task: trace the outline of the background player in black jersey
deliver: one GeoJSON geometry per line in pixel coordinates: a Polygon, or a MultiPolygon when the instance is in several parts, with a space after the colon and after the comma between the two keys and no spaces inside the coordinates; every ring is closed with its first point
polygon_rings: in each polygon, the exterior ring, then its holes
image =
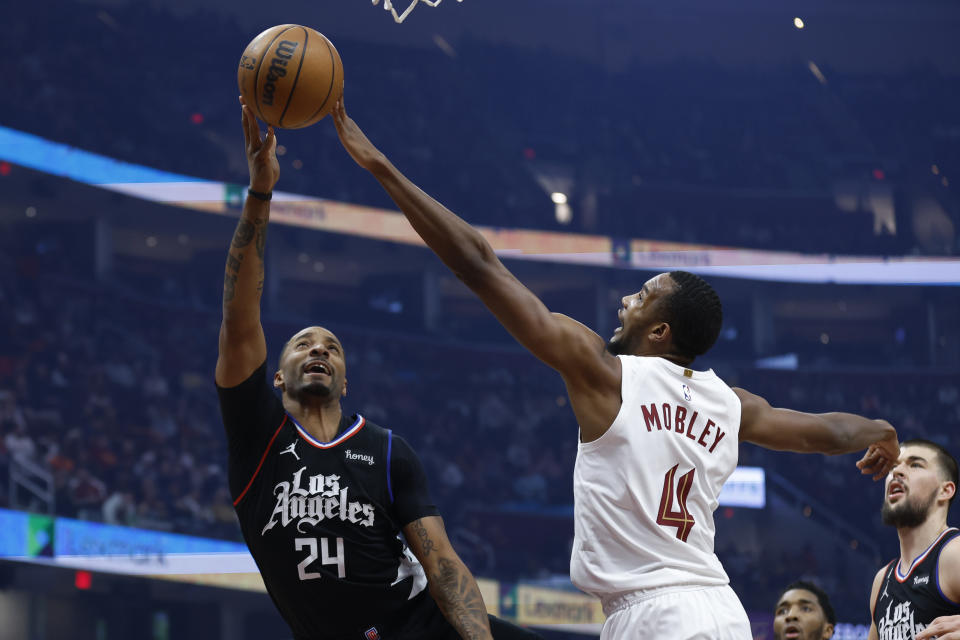
{"type": "Polygon", "coordinates": [[[869,640],[924,640],[930,638],[960,640],[960,570],[960,536],[958,530],[947,526],[948,511],[957,491],[958,468],[956,459],[940,445],[926,440],[914,439],[902,443],[900,459],[886,479],[884,500],[881,513],[884,523],[897,529],[900,545],[900,556],[878,572],[873,583],[870,601],[872,620],[869,640]]]}
{"type": "Polygon", "coordinates": [[[828,640],[833,637],[836,620],[836,615],[827,595],[820,587],[806,581],[796,581],[783,589],[775,607],[774,630],[774,640],[828,640]]]}
{"type": "Polygon", "coordinates": [[[267,376],[267,352],[259,305],[264,279],[264,253],[271,194],[279,176],[275,135],[271,127],[263,140],[256,120],[246,105],[241,110],[250,174],[250,190],[227,257],[216,380],[229,448],[229,483],[244,538],[259,568],[270,596],[298,640],[446,640],[456,638],[535,638],[540,637],[489,616],[474,577],[453,550],[427,488],[426,478],[417,456],[403,439],[357,415],[345,416],[339,403],[347,388],[343,348],[336,336],[322,327],[309,327],[295,334],[282,349],[278,371],[267,376]],[[402,530],[409,548],[399,538],[402,530]]]}

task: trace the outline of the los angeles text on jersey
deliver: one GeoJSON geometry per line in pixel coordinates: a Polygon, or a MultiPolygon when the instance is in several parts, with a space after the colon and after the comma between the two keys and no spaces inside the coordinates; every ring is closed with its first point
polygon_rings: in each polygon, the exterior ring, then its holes
{"type": "Polygon", "coordinates": [[[926,625],[915,621],[915,613],[912,609],[912,602],[907,601],[896,604],[891,602],[887,607],[883,618],[878,621],[877,627],[879,640],[912,640],[916,634],[925,629],[926,625]]]}
{"type": "Polygon", "coordinates": [[[699,412],[689,410],[686,406],[664,403],[659,406],[655,403],[640,406],[648,433],[652,432],[655,426],[657,431],[671,431],[678,436],[685,437],[707,449],[711,454],[724,437],[726,432],[720,428],[714,420],[700,416],[699,412]]]}
{"type": "Polygon", "coordinates": [[[309,475],[306,488],[301,485],[303,473],[306,469],[305,465],[294,473],[292,482],[282,481],[275,486],[276,504],[265,527],[262,531],[262,535],[279,523],[284,527],[295,521],[297,530],[304,534],[303,525],[312,526],[326,519],[337,519],[367,527],[374,525],[375,512],[374,505],[348,501],[349,487],[340,488],[340,475],[309,475]]]}

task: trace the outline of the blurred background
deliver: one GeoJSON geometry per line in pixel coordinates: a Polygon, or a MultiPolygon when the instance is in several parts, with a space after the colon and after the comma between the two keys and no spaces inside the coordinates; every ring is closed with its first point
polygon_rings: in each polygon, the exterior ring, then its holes
{"type": "MultiPolygon", "coordinates": [[[[960,452],[960,201],[960,6],[948,0],[760,2],[573,0],[469,0],[418,7],[402,25],[363,0],[111,2],[22,3],[3,7],[0,133],[0,557],[0,639],[119,638],[289,638],[289,632],[250,571],[225,480],[226,447],[213,385],[224,261],[247,176],[236,98],[236,63],[248,40],[268,26],[289,22],[312,26],[334,41],[344,61],[347,109],[376,144],[416,183],[498,241],[507,265],[550,306],[609,336],[619,299],[659,271],[682,267],[705,274],[724,299],[724,329],[715,348],[697,364],[782,406],[809,411],[845,410],[890,420],[904,437],[925,437],[960,452]]],[[[330,121],[303,130],[278,132],[281,175],[268,244],[263,318],[272,359],[290,334],[311,323],[331,327],[346,347],[350,393],[343,406],[404,435],[420,454],[455,547],[481,581],[488,605],[505,617],[538,626],[551,638],[596,638],[603,614],[568,581],[576,427],[560,378],[516,345],[477,301],[426,249],[381,232],[397,214],[379,186],[342,151],[330,121]]],[[[880,524],[881,487],[857,474],[854,456],[826,457],[771,453],[746,444],[739,464],[753,469],[718,508],[716,549],[755,625],[755,638],[768,638],[777,589],[799,578],[815,580],[829,592],[842,624],[834,638],[866,638],[870,579],[899,552],[895,531],[880,524]]]]}

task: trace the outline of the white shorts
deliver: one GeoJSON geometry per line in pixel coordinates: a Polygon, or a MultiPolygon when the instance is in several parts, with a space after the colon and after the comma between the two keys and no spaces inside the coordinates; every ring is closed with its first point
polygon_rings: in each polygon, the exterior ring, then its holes
{"type": "Polygon", "coordinates": [[[689,586],[664,588],[623,594],[603,601],[607,619],[602,629],[600,640],[752,640],[751,626],[745,610],[733,590],[728,586],[689,586]]]}

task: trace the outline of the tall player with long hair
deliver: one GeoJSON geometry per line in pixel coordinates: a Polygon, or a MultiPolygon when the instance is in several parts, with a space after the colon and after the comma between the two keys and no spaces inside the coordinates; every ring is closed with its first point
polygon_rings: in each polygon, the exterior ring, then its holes
{"type": "Polygon", "coordinates": [[[714,551],[714,512],[723,483],[736,467],[739,442],[751,442],[771,449],[836,454],[869,449],[858,464],[864,473],[883,477],[899,457],[896,431],[889,423],[845,413],[810,414],[772,407],[762,398],[742,389],[732,389],[712,372],[692,369],[695,358],[708,351],[718,336],[722,321],[721,302],[711,287],[698,276],[684,272],[663,273],[647,281],[638,292],[623,297],[618,314],[621,324],[609,341],[567,316],[553,313],[505,268],[483,236],[404,177],[348,117],[341,99],[332,113],[342,144],[357,163],[374,175],[429,247],[477,295],[515,339],[562,376],[581,432],[574,477],[575,533],[570,576],[578,587],[601,598],[607,617],[601,638],[750,640],[750,623],[714,551]]]}

